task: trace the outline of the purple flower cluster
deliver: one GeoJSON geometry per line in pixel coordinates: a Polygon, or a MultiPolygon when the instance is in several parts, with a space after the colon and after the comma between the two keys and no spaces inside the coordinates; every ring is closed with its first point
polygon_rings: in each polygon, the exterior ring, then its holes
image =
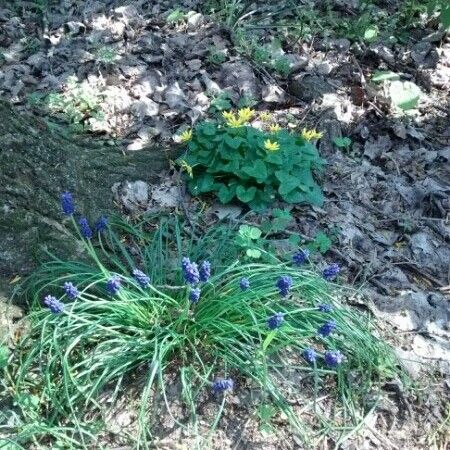
{"type": "Polygon", "coordinates": [[[142,288],[146,288],[149,287],[150,283],[150,279],[145,273],[138,269],[134,269],[133,272],[133,276],[136,281],[142,288]]]}
{"type": "Polygon", "coordinates": [[[199,274],[200,281],[205,282],[207,282],[211,275],[211,264],[210,262],[205,260],[206,261],[203,261],[200,267],[199,274]]]}
{"type": "Polygon", "coordinates": [[[318,330],[318,334],[322,336],[322,337],[326,337],[330,335],[336,328],[336,322],[333,320],[327,320],[318,330]]]}
{"type": "Polygon", "coordinates": [[[331,367],[335,367],[339,365],[343,362],[344,358],[344,355],[338,350],[328,350],[330,351],[325,351],[324,357],[325,361],[326,364],[331,367]]]}
{"type": "Polygon", "coordinates": [[[219,378],[215,380],[213,384],[213,388],[214,392],[218,393],[233,389],[234,385],[234,383],[232,379],[227,379],[219,378]]]}
{"type": "Polygon", "coordinates": [[[303,357],[308,363],[312,363],[316,361],[317,357],[317,355],[314,349],[310,348],[306,348],[303,352],[303,357]]]}
{"type": "Polygon", "coordinates": [[[76,286],[71,282],[65,282],[63,288],[64,286],[64,290],[69,299],[73,300],[77,298],[79,296],[79,292],[76,286]]]}
{"type": "Polygon", "coordinates": [[[321,312],[325,313],[329,313],[333,311],[333,306],[329,304],[325,303],[322,303],[318,305],[318,310],[321,312]]]}
{"type": "Polygon", "coordinates": [[[189,297],[190,301],[194,304],[198,302],[200,298],[201,292],[200,288],[193,288],[190,290],[189,297]]]}
{"type": "Polygon", "coordinates": [[[285,275],[280,277],[277,281],[276,286],[279,290],[280,296],[284,297],[288,296],[290,290],[293,285],[293,282],[292,277],[288,276],[289,275],[285,275]]]}
{"type": "Polygon", "coordinates": [[[328,281],[334,280],[340,271],[340,268],[338,264],[334,263],[325,268],[322,273],[324,279],[328,281]]]}
{"type": "Polygon", "coordinates": [[[45,306],[49,308],[51,312],[56,314],[61,313],[64,309],[64,304],[54,297],[55,296],[48,295],[44,298],[43,302],[45,306]]]}
{"type": "Polygon", "coordinates": [[[195,285],[199,283],[200,279],[200,275],[199,271],[198,266],[195,262],[191,262],[189,258],[185,256],[182,260],[182,268],[183,276],[186,282],[189,284],[195,285]]]}
{"type": "Polygon", "coordinates": [[[244,291],[248,290],[250,287],[250,283],[248,278],[242,277],[239,283],[239,285],[241,290],[244,291]]]}
{"type": "Polygon", "coordinates": [[[121,279],[117,276],[113,276],[113,277],[109,279],[106,285],[106,289],[107,291],[110,295],[114,295],[118,293],[118,292],[121,288],[121,279]]]}
{"type": "Polygon", "coordinates": [[[271,316],[267,321],[267,326],[271,331],[280,327],[284,321],[284,313],[279,312],[271,316]]]}
{"type": "Polygon", "coordinates": [[[95,230],[97,233],[101,233],[106,230],[106,229],[108,225],[108,220],[105,216],[101,216],[99,220],[97,222],[95,226],[95,230]]]}
{"type": "Polygon", "coordinates": [[[85,239],[92,239],[93,235],[92,231],[89,225],[88,221],[86,217],[83,217],[79,219],[80,231],[82,235],[85,239]]]}
{"type": "Polygon", "coordinates": [[[301,249],[294,253],[293,256],[293,263],[299,266],[305,263],[308,259],[310,255],[310,250],[308,249],[301,249]]]}
{"type": "Polygon", "coordinates": [[[75,207],[72,194],[67,191],[61,194],[61,206],[64,214],[68,216],[73,215],[75,210],[75,207]]]}

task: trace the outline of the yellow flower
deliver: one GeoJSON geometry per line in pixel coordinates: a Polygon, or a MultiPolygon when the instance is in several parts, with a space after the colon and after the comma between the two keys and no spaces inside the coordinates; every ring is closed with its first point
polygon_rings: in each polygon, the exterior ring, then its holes
{"type": "Polygon", "coordinates": [[[193,133],[192,129],[186,129],[180,136],[180,142],[183,143],[189,142],[192,138],[193,137],[193,133]]]}
{"type": "Polygon", "coordinates": [[[247,122],[253,118],[256,112],[248,107],[246,108],[240,109],[238,112],[238,116],[242,123],[246,123],[247,122]]]}
{"type": "Polygon", "coordinates": [[[314,129],[308,130],[305,128],[304,127],[301,134],[304,139],[308,141],[314,140],[322,138],[323,134],[322,132],[318,132],[314,129]]]}
{"type": "Polygon", "coordinates": [[[259,117],[262,122],[269,122],[271,120],[272,116],[269,112],[265,111],[260,113],[259,117]]]}
{"type": "Polygon", "coordinates": [[[281,129],[280,125],[276,124],[272,124],[271,126],[270,124],[269,131],[272,133],[276,133],[280,131],[281,129]]]}
{"type": "Polygon", "coordinates": [[[233,128],[241,127],[243,125],[243,121],[230,111],[223,111],[222,115],[226,122],[228,126],[229,126],[233,128]]]}
{"type": "Polygon", "coordinates": [[[177,163],[179,164],[181,169],[185,171],[190,176],[188,177],[193,178],[193,169],[185,160],[181,160],[177,163]]]}
{"type": "Polygon", "coordinates": [[[280,146],[278,142],[273,142],[268,139],[264,142],[264,146],[266,150],[271,151],[278,151],[280,148],[280,146]]]}

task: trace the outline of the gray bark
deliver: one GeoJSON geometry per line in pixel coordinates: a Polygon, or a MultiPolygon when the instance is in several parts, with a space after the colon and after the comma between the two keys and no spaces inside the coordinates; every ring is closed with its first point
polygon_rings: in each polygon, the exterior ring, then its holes
{"type": "Polygon", "coordinates": [[[110,212],[113,207],[111,187],[115,182],[127,180],[142,180],[150,182],[161,169],[167,166],[167,158],[161,149],[147,149],[125,155],[116,147],[104,146],[64,136],[41,120],[24,114],[17,114],[8,104],[0,102],[0,278],[7,279],[14,275],[29,273],[48,250],[67,257],[74,249],[73,240],[68,239],[67,224],[60,209],[60,193],[66,190],[73,192],[77,206],[76,213],[86,215],[91,221],[95,220],[102,214],[110,212]]]}

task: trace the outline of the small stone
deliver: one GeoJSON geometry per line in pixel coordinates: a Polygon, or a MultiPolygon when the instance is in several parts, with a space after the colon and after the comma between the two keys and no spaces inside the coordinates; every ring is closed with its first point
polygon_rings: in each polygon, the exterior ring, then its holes
{"type": "Polygon", "coordinates": [[[291,70],[291,72],[295,72],[307,66],[309,61],[308,57],[299,55],[297,54],[288,54],[284,56],[289,62],[289,66],[291,70]]]}
{"type": "Polygon", "coordinates": [[[326,62],[322,62],[324,63],[321,63],[316,66],[316,70],[319,75],[329,75],[333,69],[330,63],[326,62]]]}
{"type": "Polygon", "coordinates": [[[75,35],[83,33],[86,31],[86,27],[83,23],[74,21],[70,21],[64,24],[64,29],[66,33],[71,33],[69,34],[75,35]]]}
{"type": "Polygon", "coordinates": [[[203,24],[204,20],[203,15],[200,13],[195,13],[188,18],[187,25],[189,30],[197,30],[198,27],[203,24]]]}
{"type": "Polygon", "coordinates": [[[267,85],[263,87],[262,92],[262,96],[264,101],[270,103],[283,103],[285,100],[285,93],[279,86],[275,85],[267,85]]]}
{"type": "Polygon", "coordinates": [[[153,117],[158,115],[159,111],[159,105],[151,99],[143,97],[138,101],[133,103],[132,108],[133,112],[138,116],[143,117],[153,117]]]}

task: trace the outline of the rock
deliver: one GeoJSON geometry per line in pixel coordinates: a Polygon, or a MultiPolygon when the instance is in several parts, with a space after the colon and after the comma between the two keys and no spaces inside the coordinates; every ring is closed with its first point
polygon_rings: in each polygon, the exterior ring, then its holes
{"type": "Polygon", "coordinates": [[[303,68],[307,67],[309,61],[308,57],[299,55],[297,54],[287,54],[283,57],[286,58],[289,62],[289,66],[291,70],[291,74],[292,73],[296,72],[303,68]]]}
{"type": "Polygon", "coordinates": [[[164,100],[167,105],[174,110],[178,112],[181,112],[187,109],[186,97],[184,92],[180,87],[178,82],[175,82],[166,89],[165,93],[164,100]]]}
{"type": "Polygon", "coordinates": [[[66,33],[71,33],[69,34],[75,35],[83,33],[86,31],[86,27],[83,23],[74,21],[70,21],[64,24],[64,29],[66,33]]]}
{"type": "Polygon", "coordinates": [[[138,101],[134,102],[132,106],[132,110],[135,115],[141,118],[158,116],[159,110],[159,105],[155,102],[149,98],[143,97],[138,101]]]}
{"type": "Polygon", "coordinates": [[[333,68],[331,64],[328,62],[326,61],[321,63],[316,66],[316,70],[319,75],[328,75],[332,72],[333,68]]]}
{"type": "Polygon", "coordinates": [[[204,21],[204,16],[200,13],[194,13],[188,17],[187,24],[189,30],[194,31],[198,29],[200,25],[202,25],[204,21]]]}
{"type": "Polygon", "coordinates": [[[426,41],[422,41],[413,46],[411,53],[411,57],[414,62],[415,66],[418,68],[428,69],[435,68],[439,60],[439,55],[434,46],[430,42],[426,41]]]}
{"type": "Polygon", "coordinates": [[[262,90],[262,97],[265,102],[272,103],[284,103],[286,99],[286,95],[285,93],[279,86],[270,84],[272,85],[265,85],[262,90]]]}
{"type": "Polygon", "coordinates": [[[143,181],[139,180],[132,182],[126,181],[114,184],[111,189],[118,204],[124,207],[127,212],[134,214],[145,211],[147,209],[149,202],[149,185],[143,181]]]}
{"type": "Polygon", "coordinates": [[[365,142],[364,149],[364,156],[365,156],[372,160],[379,158],[383,153],[387,153],[392,147],[392,142],[388,135],[383,135],[378,137],[376,141],[370,140],[365,142]]]}
{"type": "Polygon", "coordinates": [[[320,98],[326,93],[334,92],[334,90],[330,84],[321,76],[308,74],[301,74],[293,77],[289,82],[288,91],[293,95],[304,101],[311,101],[315,99],[320,98]]]}
{"type": "Polygon", "coordinates": [[[221,68],[221,75],[220,84],[222,88],[229,88],[234,90],[237,86],[239,91],[240,96],[244,96],[258,100],[260,97],[260,90],[253,70],[250,66],[243,62],[225,62],[221,68]]]}

